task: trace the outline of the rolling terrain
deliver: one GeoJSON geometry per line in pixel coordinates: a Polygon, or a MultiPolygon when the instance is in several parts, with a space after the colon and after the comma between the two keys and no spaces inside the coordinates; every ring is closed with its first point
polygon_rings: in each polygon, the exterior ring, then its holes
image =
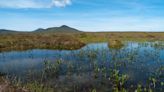
{"type": "Polygon", "coordinates": [[[23,32],[8,30],[0,30],[0,49],[1,51],[6,50],[20,50],[36,48],[40,48],[59,49],[77,49],[83,46],[88,43],[99,42],[107,42],[112,39],[114,40],[129,41],[160,41],[164,40],[164,32],[83,32],[65,25],[58,27],[53,27],[45,29],[40,28],[36,30],[29,32],[21,31],[23,32]]]}

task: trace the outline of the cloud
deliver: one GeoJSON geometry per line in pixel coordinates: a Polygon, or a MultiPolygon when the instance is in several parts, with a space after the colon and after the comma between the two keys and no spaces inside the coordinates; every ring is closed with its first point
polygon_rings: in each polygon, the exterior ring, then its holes
{"type": "Polygon", "coordinates": [[[51,0],[53,1],[53,5],[57,7],[64,7],[71,4],[71,0],[51,0]]]}
{"type": "Polygon", "coordinates": [[[71,0],[0,0],[0,8],[45,8],[60,7],[64,7],[71,4],[71,0]]]}

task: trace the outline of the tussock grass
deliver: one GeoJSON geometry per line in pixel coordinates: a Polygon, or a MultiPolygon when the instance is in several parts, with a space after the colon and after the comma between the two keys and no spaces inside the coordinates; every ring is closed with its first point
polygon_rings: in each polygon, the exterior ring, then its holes
{"type": "Polygon", "coordinates": [[[164,40],[164,32],[153,33],[141,32],[90,32],[70,33],[52,33],[46,32],[44,33],[24,33],[6,34],[0,34],[0,51],[9,50],[23,50],[36,48],[45,49],[66,49],[70,50],[74,49],[78,49],[82,47],[86,44],[88,43],[99,42],[107,42],[110,40],[108,39],[113,40],[118,39],[121,41],[158,41],[164,40]]]}
{"type": "Polygon", "coordinates": [[[109,40],[108,46],[111,48],[118,48],[118,49],[124,46],[124,44],[119,40],[115,40],[111,39],[113,40],[109,40]]]}
{"type": "Polygon", "coordinates": [[[54,35],[46,34],[41,35],[43,34],[13,34],[11,35],[4,35],[0,37],[0,51],[9,50],[23,50],[36,48],[45,49],[68,49],[66,50],[78,49],[84,46],[86,44],[76,38],[70,35],[58,35],[52,34],[54,35]]]}

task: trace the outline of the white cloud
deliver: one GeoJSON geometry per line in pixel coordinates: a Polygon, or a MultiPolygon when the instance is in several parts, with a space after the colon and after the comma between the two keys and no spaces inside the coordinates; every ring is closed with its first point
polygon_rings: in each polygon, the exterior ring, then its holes
{"type": "Polygon", "coordinates": [[[44,8],[59,7],[64,7],[71,4],[71,0],[0,0],[0,8],[44,8]]]}
{"type": "Polygon", "coordinates": [[[71,0],[51,0],[53,1],[53,5],[57,7],[65,7],[66,5],[70,5],[71,4],[71,0]]]}

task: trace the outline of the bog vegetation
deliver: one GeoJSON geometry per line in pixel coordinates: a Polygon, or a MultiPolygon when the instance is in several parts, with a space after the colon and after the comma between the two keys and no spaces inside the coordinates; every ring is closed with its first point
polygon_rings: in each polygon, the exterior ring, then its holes
{"type": "Polygon", "coordinates": [[[108,42],[110,41],[115,44],[115,42],[120,44],[121,45],[119,41],[127,41],[125,40],[132,41],[159,41],[164,40],[164,33],[160,32],[162,33],[132,33],[128,32],[122,33],[121,32],[115,33],[87,33],[83,32],[73,33],[61,33],[43,32],[40,33],[16,33],[4,34],[0,34],[0,51],[9,50],[23,50],[36,48],[45,49],[69,49],[78,49],[82,47],[86,44],[88,43],[101,42],[108,42]]]}
{"type": "Polygon", "coordinates": [[[163,51],[164,44],[163,43],[164,37],[164,33],[146,33],[142,32],[134,33],[127,32],[123,33],[117,33],[113,32],[109,33],[87,33],[83,32],[77,33],[43,33],[38,33],[18,33],[4,34],[0,34],[0,52],[15,50],[40,49],[66,50],[75,50],[79,49],[77,54],[72,52],[69,56],[75,59],[71,60],[73,61],[66,60],[62,58],[54,60],[46,60],[42,63],[43,67],[40,71],[30,70],[25,74],[23,78],[12,74],[0,73],[0,88],[0,92],[6,92],[10,89],[10,92],[164,92],[164,60],[160,58],[160,51],[163,51]],[[84,50],[79,48],[83,47],[89,43],[97,43],[100,42],[108,42],[109,48],[93,49],[95,50],[90,49],[84,50]],[[136,79],[137,82],[132,79],[134,71],[138,74],[137,69],[141,72],[148,73],[144,81],[140,81],[136,79]],[[126,41],[134,41],[141,42],[137,48],[133,49],[126,49],[122,47],[126,46],[126,41]],[[148,48],[150,47],[156,49],[151,51],[147,50],[140,52],[140,49],[144,47],[148,48]],[[154,68],[149,67],[148,62],[151,62],[159,66],[154,68]],[[158,41],[151,44],[149,44],[153,41],[158,41]],[[129,72],[133,70],[133,73],[129,72]]]}

